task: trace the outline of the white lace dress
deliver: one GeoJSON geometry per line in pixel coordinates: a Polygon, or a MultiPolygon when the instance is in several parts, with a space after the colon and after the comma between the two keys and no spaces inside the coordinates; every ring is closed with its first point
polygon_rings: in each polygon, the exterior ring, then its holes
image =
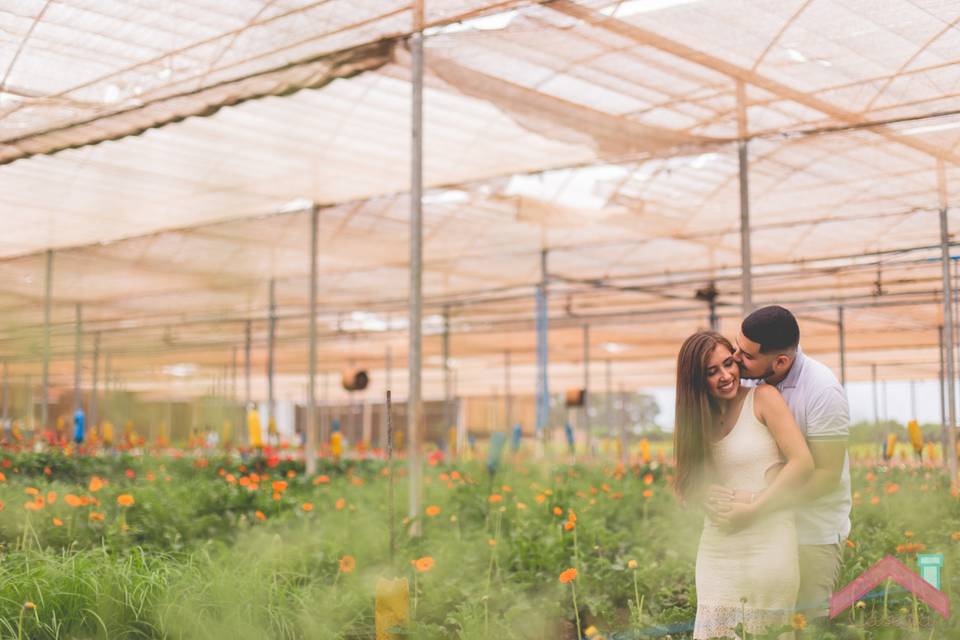
{"type": "MultiPolygon", "coordinates": [[[[748,527],[730,535],[721,532],[707,517],[701,537],[696,564],[697,611],[693,638],[698,639],[738,637],[733,629],[743,621],[749,634],[760,633],[775,625],[788,624],[796,602],[799,583],[798,547],[793,511],[783,510],[760,518],[748,527]]],[[[758,492],[765,487],[765,474],[769,468],[782,462],[780,451],[768,429],[756,417],[754,411],[754,390],[750,389],[745,399],[738,421],[726,437],[714,444],[715,463],[720,483],[731,489],[758,492]]]]}

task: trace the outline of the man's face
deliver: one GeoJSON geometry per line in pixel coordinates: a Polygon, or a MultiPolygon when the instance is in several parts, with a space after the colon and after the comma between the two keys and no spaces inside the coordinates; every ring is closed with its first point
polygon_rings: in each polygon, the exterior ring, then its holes
{"type": "Polygon", "coordinates": [[[749,339],[738,333],[736,340],[736,349],[734,357],[738,364],[743,378],[750,379],[765,379],[775,375],[774,363],[778,354],[764,354],[760,352],[761,345],[749,339]]]}

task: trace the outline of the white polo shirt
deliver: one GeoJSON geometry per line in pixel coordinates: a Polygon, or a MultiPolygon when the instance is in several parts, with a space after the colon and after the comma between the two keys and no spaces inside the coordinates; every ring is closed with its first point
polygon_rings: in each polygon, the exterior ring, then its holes
{"type": "MultiPolygon", "coordinates": [[[[845,392],[833,372],[825,365],[803,354],[798,347],[796,358],[786,378],[776,385],[790,408],[800,429],[808,440],[847,440],[849,436],[849,407],[845,392]]],[[[850,514],[852,505],[849,457],[845,454],[839,485],[835,490],[805,505],[800,506],[795,510],[799,545],[833,544],[842,542],[850,532],[850,514]]]]}

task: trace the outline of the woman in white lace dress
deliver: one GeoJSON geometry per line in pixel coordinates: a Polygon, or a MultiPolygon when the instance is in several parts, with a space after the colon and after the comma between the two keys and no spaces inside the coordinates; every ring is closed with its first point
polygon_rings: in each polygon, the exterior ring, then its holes
{"type": "Polygon", "coordinates": [[[740,372],[730,342],[715,332],[700,332],[685,340],[678,357],[677,401],[674,443],[677,464],[674,486],[684,503],[696,506],[703,503],[711,483],[749,494],[748,505],[713,505],[703,525],[696,565],[697,611],[693,638],[698,639],[738,637],[734,629],[742,622],[748,634],[761,633],[774,626],[788,624],[795,605],[799,581],[798,551],[793,511],[781,508],[788,492],[802,484],[813,470],[813,459],[790,411],[777,389],[767,385],[747,389],[740,386],[740,372]]]}

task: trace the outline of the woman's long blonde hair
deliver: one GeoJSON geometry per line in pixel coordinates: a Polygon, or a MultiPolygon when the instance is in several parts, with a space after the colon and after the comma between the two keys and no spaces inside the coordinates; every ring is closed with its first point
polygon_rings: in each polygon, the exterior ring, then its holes
{"type": "Polygon", "coordinates": [[[710,396],[707,381],[707,362],[719,344],[734,353],[734,347],[722,334],[711,331],[702,331],[692,335],[685,340],[679,351],[677,365],[676,402],[674,438],[674,451],[676,466],[673,486],[677,493],[685,500],[702,485],[707,472],[713,466],[712,445],[712,429],[718,409],[716,402],[710,396]]]}

